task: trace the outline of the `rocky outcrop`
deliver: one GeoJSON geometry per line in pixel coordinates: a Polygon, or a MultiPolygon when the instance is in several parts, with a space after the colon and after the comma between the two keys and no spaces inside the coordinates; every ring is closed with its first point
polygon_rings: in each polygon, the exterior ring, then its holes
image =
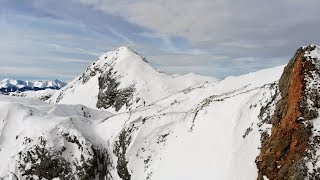
{"type": "Polygon", "coordinates": [[[24,179],[32,179],[36,178],[41,179],[49,179],[47,180],[58,178],[62,180],[73,179],[97,179],[101,180],[106,179],[110,176],[109,170],[111,165],[109,155],[106,148],[95,146],[89,143],[79,139],[75,136],[66,133],[61,135],[71,146],[53,147],[48,147],[48,140],[44,137],[40,136],[36,142],[30,138],[25,138],[24,145],[29,147],[19,152],[19,157],[17,161],[19,173],[24,179]],[[71,152],[73,145],[75,147],[74,150],[78,152],[71,152]],[[76,154],[82,154],[77,158],[76,154]]]}
{"type": "Polygon", "coordinates": [[[125,129],[121,131],[120,135],[119,133],[118,141],[116,141],[113,153],[118,157],[116,169],[119,176],[122,180],[130,180],[131,178],[131,176],[127,167],[128,161],[127,162],[125,155],[126,157],[127,149],[128,147],[131,142],[131,138],[130,134],[132,130],[132,128],[130,128],[127,130],[125,129]]]}
{"type": "Polygon", "coordinates": [[[134,85],[124,88],[120,89],[119,86],[120,84],[115,77],[111,76],[116,73],[114,73],[112,68],[109,68],[111,69],[107,71],[100,76],[98,80],[99,82],[99,90],[98,99],[96,107],[99,108],[109,109],[107,108],[112,107],[117,111],[119,111],[124,105],[127,109],[127,107],[131,105],[132,97],[133,99],[133,94],[135,90],[134,85]]]}
{"type": "Polygon", "coordinates": [[[258,179],[262,179],[266,177],[270,179],[303,179],[304,177],[311,176],[310,171],[306,165],[308,162],[308,151],[313,148],[310,140],[313,135],[313,129],[312,120],[318,117],[318,113],[319,104],[318,100],[320,96],[319,89],[315,87],[314,83],[318,81],[319,73],[319,68],[318,64],[320,60],[313,56],[311,52],[318,50],[316,46],[308,46],[297,50],[294,56],[286,67],[279,81],[279,87],[281,95],[281,99],[278,101],[275,112],[271,119],[272,125],[272,129],[270,137],[267,138],[262,145],[260,155],[257,157],[256,162],[259,172],[258,179]]]}

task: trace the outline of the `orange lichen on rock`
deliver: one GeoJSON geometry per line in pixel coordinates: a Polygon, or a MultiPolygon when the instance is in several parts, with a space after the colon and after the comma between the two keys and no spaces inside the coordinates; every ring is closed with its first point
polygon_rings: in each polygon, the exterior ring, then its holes
{"type": "Polygon", "coordinates": [[[303,176],[303,171],[301,168],[301,162],[308,147],[308,135],[304,125],[300,121],[302,114],[300,108],[300,103],[303,97],[304,85],[303,63],[304,61],[304,53],[301,49],[290,62],[286,68],[280,83],[280,90],[283,98],[278,102],[274,116],[272,118],[272,123],[273,125],[271,135],[268,139],[262,146],[260,155],[257,158],[257,166],[259,170],[259,175],[258,179],[263,179],[263,175],[271,179],[301,179],[303,176]]]}

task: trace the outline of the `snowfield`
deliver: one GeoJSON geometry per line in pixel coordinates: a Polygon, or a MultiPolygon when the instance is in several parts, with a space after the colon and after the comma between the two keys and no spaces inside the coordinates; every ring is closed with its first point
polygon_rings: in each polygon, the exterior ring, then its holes
{"type": "Polygon", "coordinates": [[[33,90],[21,92],[17,91],[19,92],[11,92],[6,95],[13,96],[21,97],[34,98],[39,99],[43,101],[44,101],[48,100],[51,96],[58,92],[58,90],[52,89],[47,89],[43,90],[39,90],[35,91],[33,90]]]}
{"type": "Polygon", "coordinates": [[[245,180],[256,179],[258,174],[255,160],[259,153],[263,134],[270,134],[271,124],[265,120],[272,115],[277,101],[280,97],[278,85],[278,81],[283,71],[284,66],[259,71],[236,77],[229,77],[222,80],[191,74],[179,76],[171,76],[159,72],[148,64],[146,60],[128,48],[122,47],[100,57],[81,75],[51,97],[47,103],[33,98],[12,97],[0,95],[0,179],[27,179],[32,177],[36,179],[45,178],[68,179],[72,177],[76,179],[83,179],[184,180],[199,180],[226,179],[245,180]],[[62,166],[64,170],[58,169],[48,170],[54,166],[62,166]]]}

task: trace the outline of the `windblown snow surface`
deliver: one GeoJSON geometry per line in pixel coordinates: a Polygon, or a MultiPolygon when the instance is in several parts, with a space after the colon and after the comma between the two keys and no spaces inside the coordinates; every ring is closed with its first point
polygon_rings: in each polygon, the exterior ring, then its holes
{"type": "Polygon", "coordinates": [[[264,70],[236,77],[230,77],[220,80],[200,76],[192,74],[175,77],[160,73],[153,68],[140,56],[126,47],[122,47],[100,57],[96,62],[89,66],[85,73],[75,79],[49,99],[50,104],[35,99],[4,96],[0,95],[0,179],[26,179],[30,178],[39,179],[68,179],[72,176],[76,179],[86,179],[181,180],[241,179],[245,180],[257,178],[257,170],[255,160],[259,153],[261,138],[264,133],[270,133],[271,123],[265,121],[266,117],[272,115],[276,103],[279,98],[278,87],[278,81],[282,73],[284,66],[264,70]],[[120,92],[129,98],[119,97],[105,106],[97,107],[103,94],[109,91],[120,92]],[[107,80],[107,84],[103,84],[103,80],[107,80]],[[121,102],[116,101],[121,98],[121,102]]]}
{"type": "Polygon", "coordinates": [[[34,90],[19,92],[21,91],[16,92],[12,92],[6,93],[6,95],[13,96],[21,97],[32,98],[41,99],[39,100],[45,101],[49,99],[52,95],[56,94],[59,90],[53,89],[43,89],[45,90],[40,90],[34,91],[34,90]]]}
{"type": "Polygon", "coordinates": [[[52,103],[69,104],[82,104],[92,108],[106,109],[110,111],[123,111],[145,105],[149,105],[158,100],[165,98],[186,88],[200,85],[206,82],[214,82],[219,81],[215,78],[202,76],[194,74],[189,74],[178,76],[171,76],[159,72],[154,68],[141,56],[127,47],[123,46],[114,51],[109,52],[98,58],[96,62],[92,63],[82,75],[76,78],[48,101],[52,103]],[[111,101],[98,101],[103,99],[111,99],[111,101]]]}

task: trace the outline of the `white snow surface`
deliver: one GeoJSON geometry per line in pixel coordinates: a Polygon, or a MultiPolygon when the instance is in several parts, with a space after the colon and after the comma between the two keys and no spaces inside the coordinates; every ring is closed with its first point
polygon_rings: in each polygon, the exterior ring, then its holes
{"type": "MultiPolygon", "coordinates": [[[[93,124],[98,122],[97,120],[110,116],[110,113],[103,111],[92,110],[81,105],[51,105],[37,99],[13,97],[11,96],[0,95],[0,157],[1,161],[0,166],[0,179],[16,179],[13,177],[17,177],[20,179],[26,179],[22,175],[18,168],[20,164],[19,153],[34,145],[37,145],[40,138],[45,138],[47,141],[47,148],[58,149],[66,145],[66,141],[61,140],[62,133],[66,133],[83,137],[93,144],[97,144],[101,143],[94,133],[93,124]],[[30,142],[26,141],[30,138],[30,142]]],[[[71,154],[73,154],[73,161],[75,162],[79,161],[81,153],[85,156],[85,153],[69,148],[71,154]],[[78,153],[79,156],[74,156],[78,153]]]]}
{"type": "Polygon", "coordinates": [[[105,147],[109,153],[112,165],[109,170],[111,179],[121,179],[117,171],[117,166],[121,157],[114,151],[123,137],[127,140],[126,148],[119,151],[125,153],[125,158],[128,163],[126,167],[133,180],[147,179],[152,180],[199,180],[226,179],[245,180],[256,179],[257,175],[255,160],[259,152],[260,140],[260,121],[258,117],[260,110],[274,95],[274,90],[270,90],[272,84],[276,84],[282,73],[284,66],[264,70],[237,77],[230,77],[220,80],[213,78],[208,78],[192,74],[175,77],[160,73],[153,68],[138,55],[126,47],[122,47],[117,50],[104,55],[88,68],[98,70],[96,74],[91,74],[87,82],[83,83],[80,76],[74,80],[51,98],[49,102],[54,102],[63,95],[62,99],[56,104],[49,104],[33,99],[4,96],[0,95],[0,160],[0,177],[9,178],[14,174],[23,179],[17,167],[19,157],[18,153],[27,147],[23,142],[25,136],[35,140],[41,135],[48,139],[50,148],[58,149],[64,146],[74,154],[74,158],[62,155],[71,162],[75,162],[82,153],[86,158],[89,153],[78,150],[72,150],[72,145],[59,140],[53,132],[61,131],[73,134],[91,144],[105,147]],[[134,96],[142,99],[146,102],[144,106],[136,106],[129,110],[124,110],[117,112],[109,113],[104,110],[96,110],[97,95],[99,91],[98,79],[102,72],[112,67],[120,84],[119,88],[125,88],[134,84],[136,89],[134,96]],[[252,130],[245,135],[249,127],[252,130]]]}
{"type": "Polygon", "coordinates": [[[34,82],[33,81],[34,87],[41,88],[55,88],[59,89],[67,85],[66,84],[66,83],[63,82],[58,80],[49,81],[45,81],[39,80],[34,82]]]}
{"type": "MultiPolygon", "coordinates": [[[[97,59],[97,61],[87,68],[86,72],[69,83],[66,87],[62,89],[60,93],[56,93],[48,102],[56,103],[58,99],[58,104],[82,104],[92,108],[97,108],[98,95],[99,91],[99,85],[98,78],[105,72],[112,70],[112,77],[120,83],[118,89],[122,89],[132,87],[135,89],[132,100],[133,104],[132,107],[123,107],[122,111],[142,104],[149,105],[157,100],[162,99],[170,95],[178,92],[184,89],[198,86],[208,82],[218,82],[218,79],[211,77],[206,77],[190,73],[185,75],[173,76],[161,73],[154,68],[142,57],[127,47],[123,46],[114,51],[108,52],[97,59]],[[83,77],[89,77],[88,81],[84,83],[83,81],[83,77]],[[62,97],[60,100],[58,96],[62,97]]],[[[114,108],[108,108],[109,111],[114,111],[114,108]]]]}
{"type": "Polygon", "coordinates": [[[11,92],[7,94],[10,96],[15,96],[19,97],[34,98],[44,100],[46,100],[51,97],[51,96],[57,92],[58,92],[58,90],[52,89],[43,89],[45,90],[32,91],[16,92],[11,92]]]}

